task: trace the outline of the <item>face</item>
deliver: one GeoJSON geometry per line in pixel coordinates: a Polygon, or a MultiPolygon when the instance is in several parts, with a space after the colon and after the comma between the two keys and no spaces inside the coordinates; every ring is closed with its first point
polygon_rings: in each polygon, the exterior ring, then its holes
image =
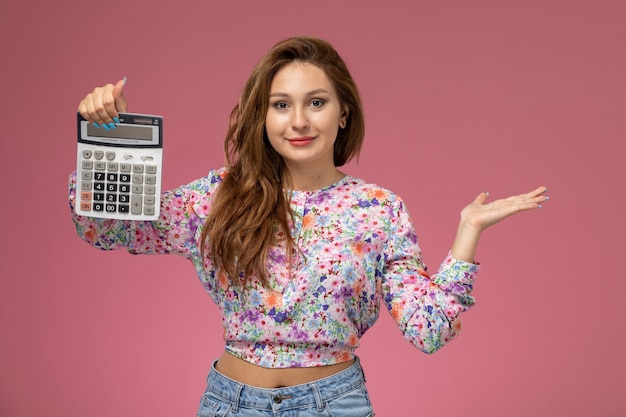
{"type": "Polygon", "coordinates": [[[345,123],[347,112],[342,107],[333,84],[322,69],[312,64],[293,62],[280,69],[273,78],[270,88],[270,100],[266,120],[266,131],[271,145],[283,158],[289,170],[300,170],[304,168],[318,173],[325,170],[334,170],[333,149],[340,124],[345,123]]]}

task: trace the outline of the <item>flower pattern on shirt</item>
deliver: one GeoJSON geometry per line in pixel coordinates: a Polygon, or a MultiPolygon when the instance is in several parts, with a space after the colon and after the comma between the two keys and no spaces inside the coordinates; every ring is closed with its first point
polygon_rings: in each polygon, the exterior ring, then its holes
{"type": "Polygon", "coordinates": [[[247,361],[265,367],[283,368],[335,364],[352,358],[362,336],[376,322],[381,304],[387,309],[408,341],[424,352],[435,352],[458,334],[460,327],[459,315],[474,304],[474,298],[470,295],[479,265],[454,259],[450,252],[432,278],[427,272],[412,222],[402,199],[388,190],[349,176],[334,184],[316,191],[289,191],[290,204],[294,214],[289,226],[297,247],[289,257],[283,243],[270,249],[267,261],[269,286],[264,288],[256,277],[248,277],[244,287],[232,285],[227,277],[215,270],[210,259],[200,255],[199,239],[214,193],[228,171],[220,169],[186,185],[163,193],[159,220],[151,222],[124,221],[77,216],[74,212],[76,174],[71,174],[69,186],[70,203],[78,235],[94,247],[106,250],[125,248],[133,254],[178,254],[191,260],[203,285],[220,309],[227,351],[247,361]]]}

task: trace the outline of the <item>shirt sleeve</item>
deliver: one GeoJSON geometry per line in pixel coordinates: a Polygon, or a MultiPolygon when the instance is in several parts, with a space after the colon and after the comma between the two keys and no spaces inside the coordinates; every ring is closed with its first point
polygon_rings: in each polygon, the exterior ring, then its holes
{"type": "Polygon", "coordinates": [[[474,298],[470,295],[479,265],[454,259],[450,252],[434,276],[430,276],[423,261],[414,227],[402,200],[398,198],[394,203],[391,221],[391,228],[385,254],[385,264],[382,283],[382,293],[384,303],[401,330],[406,339],[419,349],[427,353],[433,353],[459,334],[461,325],[459,315],[474,305],[474,298]]]}
{"type": "Polygon", "coordinates": [[[152,221],[132,221],[95,218],[77,215],[74,208],[76,199],[76,172],[71,174],[69,180],[69,203],[78,236],[95,248],[106,250],[113,250],[125,248],[132,254],[176,254],[188,258],[192,258],[192,252],[197,250],[197,240],[203,224],[210,207],[210,197],[223,175],[223,171],[211,171],[208,176],[195,181],[189,184],[164,192],[161,197],[159,219],[152,221]]]}

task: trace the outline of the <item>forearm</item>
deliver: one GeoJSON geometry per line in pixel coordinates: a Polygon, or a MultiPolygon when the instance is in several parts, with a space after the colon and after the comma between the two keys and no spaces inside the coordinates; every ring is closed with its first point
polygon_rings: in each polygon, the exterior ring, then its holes
{"type": "Polygon", "coordinates": [[[458,225],[457,233],[452,246],[451,251],[452,256],[456,259],[470,263],[475,263],[475,256],[481,233],[474,227],[463,221],[458,225]]]}

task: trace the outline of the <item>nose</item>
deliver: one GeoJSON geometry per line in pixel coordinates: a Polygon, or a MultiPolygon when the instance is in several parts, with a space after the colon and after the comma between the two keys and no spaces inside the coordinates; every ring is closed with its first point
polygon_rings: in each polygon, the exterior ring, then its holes
{"type": "Polygon", "coordinates": [[[302,131],[307,129],[309,125],[308,117],[304,108],[298,106],[293,109],[292,115],[292,119],[291,121],[293,131],[302,131]]]}

